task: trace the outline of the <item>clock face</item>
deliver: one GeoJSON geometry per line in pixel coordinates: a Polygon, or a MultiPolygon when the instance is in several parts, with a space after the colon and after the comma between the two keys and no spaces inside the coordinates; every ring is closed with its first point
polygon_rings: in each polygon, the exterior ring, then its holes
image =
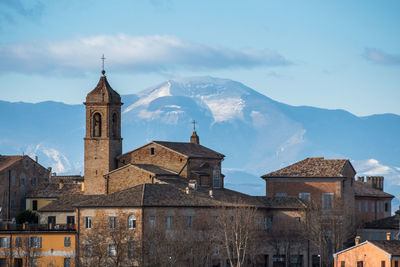
{"type": "Polygon", "coordinates": [[[30,160],[27,158],[25,158],[23,162],[24,167],[25,169],[29,169],[30,165],[30,160]]]}

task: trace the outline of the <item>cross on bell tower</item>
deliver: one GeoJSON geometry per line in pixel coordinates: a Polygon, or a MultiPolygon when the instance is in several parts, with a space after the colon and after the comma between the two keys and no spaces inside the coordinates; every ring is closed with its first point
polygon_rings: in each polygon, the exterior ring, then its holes
{"type": "Polygon", "coordinates": [[[190,138],[190,143],[199,144],[199,137],[196,132],[196,121],[194,120],[192,121],[193,127],[193,132],[191,137],[190,138]]]}

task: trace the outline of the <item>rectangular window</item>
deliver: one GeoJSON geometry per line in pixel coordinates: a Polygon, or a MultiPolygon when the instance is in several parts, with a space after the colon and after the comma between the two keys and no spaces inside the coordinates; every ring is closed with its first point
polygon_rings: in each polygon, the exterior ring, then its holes
{"type": "Polygon", "coordinates": [[[153,148],[150,148],[150,154],[153,155],[155,154],[155,148],[151,147],[153,148]]]}
{"type": "Polygon", "coordinates": [[[311,200],[310,193],[299,193],[299,198],[309,201],[311,200]]]}
{"type": "Polygon", "coordinates": [[[385,261],[381,261],[381,267],[385,267],[385,261]]]}
{"type": "Polygon", "coordinates": [[[25,185],[25,178],[23,178],[21,177],[19,182],[20,186],[20,187],[24,187],[25,185]]]}
{"type": "Polygon", "coordinates": [[[371,211],[374,212],[375,212],[375,203],[372,203],[371,206],[371,211]]]}
{"type": "Polygon", "coordinates": [[[15,208],[15,203],[14,199],[11,199],[10,206],[10,207],[13,211],[15,208]]]}
{"type": "Polygon", "coordinates": [[[388,205],[389,207],[388,203],[383,204],[385,205],[385,212],[388,212],[388,205]]]}
{"type": "Polygon", "coordinates": [[[85,219],[85,228],[87,229],[91,229],[92,227],[92,223],[91,216],[86,216],[85,219]]]}
{"type": "Polygon", "coordinates": [[[64,267],[70,267],[71,265],[71,259],[69,258],[64,258],[64,267]]]}
{"type": "Polygon", "coordinates": [[[84,257],[92,257],[92,245],[85,245],[84,248],[84,257]]]}
{"type": "Polygon", "coordinates": [[[396,259],[395,263],[395,267],[399,267],[399,266],[398,262],[399,263],[396,259]]]}
{"type": "Polygon", "coordinates": [[[191,216],[186,216],[187,222],[187,224],[188,228],[192,228],[192,221],[193,217],[191,216]]]}
{"type": "Polygon", "coordinates": [[[360,200],[358,203],[358,211],[361,212],[362,208],[362,204],[360,200]]]}
{"type": "Polygon", "coordinates": [[[71,237],[64,237],[64,247],[66,248],[70,248],[71,246],[71,237]]]}
{"type": "Polygon", "coordinates": [[[323,209],[324,211],[329,210],[333,208],[333,198],[334,194],[332,193],[323,193],[322,203],[323,209]]]}
{"type": "Polygon", "coordinates": [[[365,212],[368,212],[368,202],[366,200],[365,205],[365,212]]]}
{"type": "Polygon", "coordinates": [[[116,225],[116,217],[114,216],[110,216],[109,219],[109,228],[111,229],[115,229],[116,225]]]}
{"type": "Polygon", "coordinates": [[[115,257],[116,255],[116,250],[115,245],[109,244],[109,256],[111,257],[115,257]]]}
{"type": "Polygon", "coordinates": [[[220,188],[221,184],[220,186],[220,170],[216,169],[213,172],[213,188],[220,188]]]}
{"type": "Polygon", "coordinates": [[[150,216],[149,218],[149,222],[150,228],[154,228],[155,226],[156,221],[156,217],[154,216],[150,216]]]}
{"type": "Polygon", "coordinates": [[[130,259],[134,258],[135,254],[134,252],[135,248],[135,242],[133,241],[128,241],[128,258],[132,258],[130,259]]]}
{"type": "Polygon", "coordinates": [[[32,203],[32,210],[35,211],[37,210],[37,203],[38,205],[37,200],[33,200],[32,203]]]}
{"type": "Polygon", "coordinates": [[[75,217],[73,216],[67,216],[67,224],[70,225],[75,225],[75,217]]]}
{"type": "Polygon", "coordinates": [[[167,216],[167,229],[171,229],[172,227],[172,216],[167,216]]]}
{"type": "Polygon", "coordinates": [[[31,265],[29,266],[33,267],[37,267],[37,259],[35,258],[34,258],[30,259],[30,261],[31,265]]]}
{"type": "Polygon", "coordinates": [[[10,248],[10,238],[8,237],[1,237],[0,240],[0,248],[10,248]]]}
{"type": "Polygon", "coordinates": [[[274,217],[271,216],[267,217],[267,227],[268,229],[272,228],[273,224],[273,218],[274,217]]]}
{"type": "Polygon", "coordinates": [[[5,258],[0,258],[0,267],[7,267],[7,259],[5,258]]]}
{"type": "Polygon", "coordinates": [[[384,212],[384,202],[382,200],[381,205],[381,212],[384,212]]]}
{"type": "Polygon", "coordinates": [[[357,261],[357,267],[363,267],[363,261],[357,261]]]}
{"type": "Polygon", "coordinates": [[[41,237],[29,237],[28,240],[28,247],[31,248],[40,248],[42,247],[41,240],[42,242],[41,237]]]}
{"type": "Polygon", "coordinates": [[[287,197],[287,193],[283,192],[279,192],[281,193],[276,193],[276,195],[274,196],[279,197],[287,197]]]}
{"type": "Polygon", "coordinates": [[[341,261],[341,266],[339,267],[345,267],[345,262],[343,261],[341,261]]]}
{"type": "Polygon", "coordinates": [[[22,248],[22,237],[16,237],[15,242],[15,247],[18,248],[22,248]]]}
{"type": "Polygon", "coordinates": [[[34,186],[38,185],[37,184],[37,178],[35,177],[33,177],[31,181],[31,184],[34,186]]]}

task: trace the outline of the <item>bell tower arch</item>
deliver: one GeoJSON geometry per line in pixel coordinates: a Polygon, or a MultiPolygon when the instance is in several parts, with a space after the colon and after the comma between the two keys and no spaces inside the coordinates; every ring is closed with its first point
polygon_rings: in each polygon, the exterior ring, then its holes
{"type": "Polygon", "coordinates": [[[115,91],[110,86],[105,75],[104,69],[96,87],[88,94],[84,103],[86,107],[86,134],[84,140],[84,170],[85,194],[104,194],[106,185],[103,175],[117,168],[117,162],[116,157],[122,154],[121,122],[121,108],[122,104],[120,95],[115,91]]]}

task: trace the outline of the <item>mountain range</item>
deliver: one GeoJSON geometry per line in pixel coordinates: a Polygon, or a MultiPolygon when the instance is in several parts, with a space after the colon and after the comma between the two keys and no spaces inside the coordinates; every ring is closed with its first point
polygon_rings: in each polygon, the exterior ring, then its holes
{"type": "MultiPolygon", "coordinates": [[[[170,80],[142,91],[136,94],[123,95],[122,120],[123,150],[126,152],[153,140],[188,141],[193,129],[192,121],[196,120],[196,130],[200,137],[200,143],[226,155],[223,167],[227,187],[254,195],[262,195],[265,191],[264,181],[259,176],[311,156],[323,156],[327,158],[349,158],[359,175],[385,175],[385,191],[398,196],[400,192],[400,116],[393,114],[382,114],[360,117],[354,115],[344,110],[331,110],[305,106],[293,106],[278,102],[236,81],[209,77],[195,77],[170,80]]],[[[0,101],[0,154],[26,154],[39,157],[39,162],[45,166],[52,166],[53,170],[59,173],[81,173],[83,169],[83,141],[85,125],[85,105],[70,105],[51,101],[36,103],[10,102],[0,101]]]]}

